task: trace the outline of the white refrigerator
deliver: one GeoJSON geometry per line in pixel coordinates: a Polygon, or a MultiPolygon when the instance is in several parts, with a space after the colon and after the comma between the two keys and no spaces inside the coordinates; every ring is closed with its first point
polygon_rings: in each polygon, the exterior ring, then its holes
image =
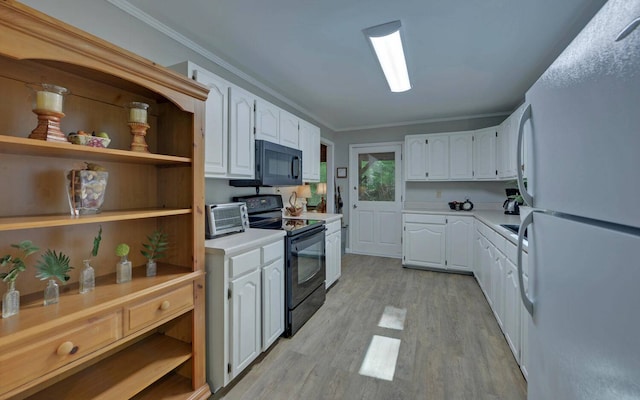
{"type": "MultiPolygon", "coordinates": [[[[640,399],[640,208],[637,203],[640,199],[640,27],[640,0],[609,0],[526,94],[525,111],[520,123],[518,160],[522,159],[521,146],[526,141],[528,154],[526,200],[534,209],[523,221],[520,232],[528,227],[529,283],[525,289],[520,278],[522,300],[530,315],[529,332],[528,398],[533,400],[612,399],[640,399]]],[[[521,191],[525,190],[520,169],[519,176],[521,191]]]]}

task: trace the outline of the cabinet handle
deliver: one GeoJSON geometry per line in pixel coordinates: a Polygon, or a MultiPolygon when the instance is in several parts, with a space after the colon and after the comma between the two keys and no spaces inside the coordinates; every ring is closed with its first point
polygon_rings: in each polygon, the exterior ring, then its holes
{"type": "MultiPolygon", "coordinates": [[[[528,104],[520,118],[518,131],[517,144],[517,165],[523,165],[522,160],[523,134],[524,130],[524,125],[527,120],[531,119],[531,104],[528,104]]],[[[533,198],[529,192],[528,193],[524,185],[522,168],[517,168],[517,179],[519,190],[523,198],[527,205],[533,207],[533,198]]]]}
{"type": "Polygon", "coordinates": [[[70,341],[66,341],[59,345],[56,351],[56,354],[60,356],[68,355],[72,355],[76,353],[77,352],[79,348],[73,344],[74,343],[70,341]]]}
{"type": "Polygon", "coordinates": [[[160,310],[165,311],[170,308],[170,302],[167,300],[166,300],[162,302],[159,308],[160,310]]]}
{"type": "Polygon", "coordinates": [[[525,291],[523,276],[522,257],[523,247],[524,233],[528,226],[533,223],[533,217],[534,211],[532,210],[525,218],[522,222],[518,232],[517,259],[518,278],[520,295],[522,300],[523,304],[531,316],[533,316],[534,310],[534,301],[528,297],[525,291]]]}

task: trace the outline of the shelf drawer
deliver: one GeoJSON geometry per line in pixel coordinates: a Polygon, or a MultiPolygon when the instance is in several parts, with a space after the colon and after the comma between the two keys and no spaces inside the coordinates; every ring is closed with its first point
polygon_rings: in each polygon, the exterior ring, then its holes
{"type": "Polygon", "coordinates": [[[109,315],[90,318],[82,321],[78,321],[68,328],[58,329],[42,335],[42,339],[32,342],[26,339],[24,343],[32,343],[13,351],[0,355],[0,375],[2,379],[3,392],[10,390],[72,362],[80,359],[94,351],[115,342],[122,337],[122,315],[120,311],[109,315]],[[65,332],[56,335],[60,330],[65,332]]]}
{"type": "Polygon", "coordinates": [[[185,310],[193,308],[193,285],[188,285],[163,294],[141,303],[125,308],[125,333],[128,334],[154,324],[178,313],[185,310]]]}

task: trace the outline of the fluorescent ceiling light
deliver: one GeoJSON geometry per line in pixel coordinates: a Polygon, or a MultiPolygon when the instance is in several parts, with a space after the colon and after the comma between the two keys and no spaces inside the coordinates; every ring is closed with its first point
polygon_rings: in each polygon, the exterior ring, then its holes
{"type": "Polygon", "coordinates": [[[400,32],[401,26],[401,22],[398,20],[362,30],[369,40],[374,50],[392,92],[403,92],[411,89],[411,84],[409,78],[400,32]]]}

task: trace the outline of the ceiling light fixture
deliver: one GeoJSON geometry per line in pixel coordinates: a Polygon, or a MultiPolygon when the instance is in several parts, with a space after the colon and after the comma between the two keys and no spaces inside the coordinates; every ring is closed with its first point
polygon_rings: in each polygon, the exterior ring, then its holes
{"type": "Polygon", "coordinates": [[[367,28],[363,30],[375,52],[386,79],[392,92],[403,92],[411,89],[411,84],[409,78],[401,37],[401,21],[395,21],[367,28]]]}

